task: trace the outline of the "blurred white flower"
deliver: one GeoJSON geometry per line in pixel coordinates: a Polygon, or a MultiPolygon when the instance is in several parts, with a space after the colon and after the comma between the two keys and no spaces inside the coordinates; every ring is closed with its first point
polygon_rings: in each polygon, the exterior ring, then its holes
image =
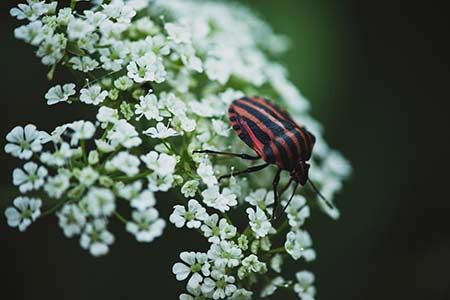
{"type": "Polygon", "coordinates": [[[139,211],[133,211],[132,216],[133,222],[127,222],[126,227],[127,231],[135,235],[137,241],[142,242],[151,242],[157,237],[161,236],[166,225],[164,220],[158,217],[158,211],[152,207],[148,209],[139,211]]]}
{"type": "Polygon", "coordinates": [[[131,176],[135,175],[139,173],[139,169],[140,161],[137,157],[131,154],[126,151],[121,151],[123,152],[120,152],[110,160],[109,160],[105,166],[106,169],[110,171],[118,170],[126,174],[126,175],[131,176]]]}
{"type": "Polygon", "coordinates": [[[109,189],[103,188],[97,188],[95,187],[90,189],[86,195],[83,200],[87,202],[87,208],[90,214],[95,217],[108,216],[112,214],[116,207],[115,202],[115,197],[113,193],[109,189]]]}
{"type": "Polygon", "coordinates": [[[314,274],[308,271],[301,271],[296,273],[296,277],[297,281],[294,286],[294,290],[300,298],[302,300],[314,300],[314,297],[316,293],[315,287],[313,286],[315,279],[315,278],[314,274]]]}
{"type": "Polygon", "coordinates": [[[109,246],[114,242],[114,237],[106,228],[107,224],[105,220],[101,219],[96,219],[86,225],[80,239],[80,244],[83,249],[88,249],[93,256],[101,256],[107,254],[109,250],[109,246]]]}
{"type": "Polygon", "coordinates": [[[306,261],[311,261],[315,259],[316,255],[315,251],[311,248],[312,244],[312,241],[309,233],[303,230],[297,230],[295,231],[291,231],[287,234],[286,238],[285,247],[286,251],[291,255],[291,257],[297,260],[302,257],[304,257],[306,261]]]}
{"type": "Polygon", "coordinates": [[[57,213],[59,221],[59,225],[63,230],[65,236],[69,238],[80,234],[82,229],[86,223],[86,218],[85,214],[77,205],[73,204],[67,204],[63,206],[61,211],[57,213]]]}
{"type": "Polygon", "coordinates": [[[162,176],[170,175],[174,173],[177,161],[175,156],[164,154],[166,153],[158,153],[155,151],[151,151],[148,153],[140,157],[143,162],[145,163],[146,167],[154,171],[158,174],[162,176]]]}
{"type": "Polygon", "coordinates": [[[41,213],[40,208],[42,206],[42,202],[39,198],[17,197],[13,202],[14,206],[8,207],[5,211],[5,217],[6,215],[8,225],[12,227],[17,227],[21,231],[25,231],[28,226],[39,217],[41,213]]]}
{"type": "Polygon", "coordinates": [[[36,190],[40,188],[44,184],[46,176],[47,176],[48,172],[46,168],[42,166],[37,167],[39,166],[32,162],[28,162],[23,166],[23,170],[18,168],[14,169],[13,174],[13,184],[19,187],[20,193],[26,193],[27,191],[36,190]]]}

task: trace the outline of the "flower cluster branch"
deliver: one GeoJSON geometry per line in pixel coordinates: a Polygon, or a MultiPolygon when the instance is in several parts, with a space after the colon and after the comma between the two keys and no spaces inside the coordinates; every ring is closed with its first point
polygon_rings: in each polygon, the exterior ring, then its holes
{"type": "MultiPolygon", "coordinates": [[[[13,183],[21,193],[5,211],[8,224],[23,231],[40,217],[55,213],[65,237],[78,239],[80,246],[96,257],[107,254],[116,237],[107,227],[114,220],[123,223],[124,228],[140,242],[151,242],[162,235],[168,221],[177,227],[197,231],[209,244],[209,249],[193,249],[180,253],[180,261],[172,265],[176,280],[186,281],[186,292],[180,295],[180,300],[205,299],[269,299],[279,288],[291,291],[303,300],[315,299],[314,274],[304,269],[306,263],[316,258],[311,237],[305,226],[313,208],[318,208],[334,218],[339,218],[339,210],[330,207],[305,187],[294,196],[279,224],[271,219],[274,201],[273,194],[269,189],[273,170],[265,169],[257,176],[235,177],[219,182],[217,175],[246,168],[246,163],[234,158],[210,157],[204,154],[192,154],[195,149],[215,149],[244,153],[250,150],[234,134],[227,119],[227,108],[233,100],[244,95],[260,95],[276,101],[316,135],[317,139],[310,175],[325,196],[331,201],[351,171],[349,164],[338,152],[329,148],[322,136],[322,127],[308,113],[309,103],[288,79],[286,69],[271,60],[286,49],[286,39],[273,33],[270,27],[243,6],[212,1],[178,0],[113,0],[71,1],[70,7],[59,7],[56,1],[29,0],[10,10],[11,15],[27,23],[15,29],[15,37],[35,47],[37,56],[49,69],[48,78],[54,81],[62,67],[73,73],[73,82],[54,83],[42,97],[48,105],[80,105],[96,107],[96,116],[60,125],[50,132],[41,131],[33,124],[15,127],[6,136],[5,152],[23,161],[22,165],[13,171],[13,183]],[[170,216],[161,216],[156,206],[167,205],[156,201],[155,192],[169,192],[178,196],[170,216]],[[285,278],[282,265],[299,260],[300,270],[293,279],[285,278]],[[119,210],[118,202],[126,203],[127,210],[119,210]]],[[[282,183],[290,178],[282,177],[282,183]]]]}

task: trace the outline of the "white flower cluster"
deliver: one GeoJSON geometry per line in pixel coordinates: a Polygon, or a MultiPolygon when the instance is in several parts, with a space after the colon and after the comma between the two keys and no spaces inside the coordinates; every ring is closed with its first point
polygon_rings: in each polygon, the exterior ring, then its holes
{"type": "MultiPolygon", "coordinates": [[[[308,115],[309,104],[287,78],[285,69],[267,58],[281,52],[287,47],[284,38],[274,34],[267,25],[242,6],[212,1],[178,0],[92,0],[89,9],[82,11],[78,9],[76,0],[71,0],[71,7],[59,7],[56,1],[29,0],[10,11],[12,17],[29,22],[15,29],[15,36],[37,48],[36,54],[44,65],[50,66],[49,79],[57,75],[59,65],[69,69],[78,81],[55,85],[43,96],[48,105],[92,105],[98,110],[94,119],[74,121],[57,127],[49,133],[37,129],[35,125],[17,126],[6,136],[5,152],[23,161],[25,165],[13,171],[13,182],[21,194],[5,212],[8,224],[23,231],[40,216],[56,213],[65,237],[78,237],[81,247],[96,256],[105,255],[116,238],[107,228],[114,217],[140,242],[151,242],[163,233],[166,222],[159,214],[154,193],[170,191],[179,202],[168,219],[178,228],[184,227],[198,231],[211,245],[203,252],[184,251],[172,269],[178,280],[187,280],[187,292],[180,295],[180,300],[207,299],[261,299],[271,296],[278,289],[289,289],[303,299],[314,299],[314,275],[307,271],[297,272],[295,281],[285,279],[282,274],[283,261],[290,258],[307,262],[316,258],[311,237],[303,226],[310,214],[310,205],[317,203],[319,208],[334,218],[340,217],[338,210],[330,207],[305,187],[292,198],[282,225],[271,219],[274,201],[273,193],[268,190],[273,173],[269,168],[247,179],[234,177],[220,183],[215,172],[226,173],[246,166],[237,159],[214,158],[192,152],[199,149],[225,149],[241,153],[249,150],[232,132],[227,117],[227,109],[232,100],[242,96],[256,94],[275,100],[316,134],[316,140],[310,176],[330,202],[352,169],[337,151],[330,149],[322,138],[320,124],[308,115]],[[119,201],[129,206],[128,216],[119,211],[119,201]],[[262,290],[254,290],[258,282],[266,283],[262,290]],[[244,217],[246,221],[243,229],[239,227],[244,217]]],[[[292,190],[288,189],[282,198],[284,204],[292,190]]]]}

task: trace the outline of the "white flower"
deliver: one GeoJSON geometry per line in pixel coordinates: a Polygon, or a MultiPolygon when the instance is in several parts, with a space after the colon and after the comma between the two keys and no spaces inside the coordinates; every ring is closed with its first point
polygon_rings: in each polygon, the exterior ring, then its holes
{"type": "Polygon", "coordinates": [[[97,105],[101,103],[105,100],[108,95],[108,91],[102,91],[100,86],[98,85],[93,85],[88,88],[81,89],[80,94],[80,101],[89,104],[97,105]]]}
{"type": "Polygon", "coordinates": [[[220,243],[221,240],[231,239],[236,236],[237,229],[234,225],[229,224],[227,220],[223,218],[219,220],[219,218],[217,214],[213,214],[204,220],[204,224],[201,227],[202,233],[203,231],[204,236],[208,238],[208,242],[213,243],[220,243]]]}
{"type": "Polygon", "coordinates": [[[126,76],[122,76],[120,77],[114,81],[114,86],[118,89],[124,91],[128,90],[129,88],[133,86],[133,81],[128,77],[126,76]]]}
{"type": "Polygon", "coordinates": [[[174,264],[172,268],[172,272],[176,275],[176,279],[180,281],[185,280],[192,272],[192,275],[187,284],[187,286],[194,289],[200,286],[200,284],[203,280],[203,276],[210,276],[210,263],[209,265],[207,254],[198,252],[180,252],[180,259],[184,262],[182,263],[179,262],[174,264]]]}
{"type": "Polygon", "coordinates": [[[99,177],[99,173],[94,169],[90,166],[87,166],[82,169],[79,174],[78,177],[79,182],[85,186],[90,186],[94,184],[97,180],[99,177]]]}
{"type": "Polygon", "coordinates": [[[253,231],[256,235],[257,239],[265,236],[269,233],[274,233],[275,230],[273,228],[266,214],[258,207],[257,206],[256,211],[252,208],[247,208],[246,212],[247,212],[249,220],[249,223],[253,231]]]}
{"type": "Polygon", "coordinates": [[[205,208],[201,206],[199,202],[191,198],[188,203],[188,210],[184,206],[178,205],[174,206],[174,212],[170,215],[169,219],[176,227],[180,228],[185,225],[189,228],[200,228],[201,224],[201,221],[205,220],[208,216],[205,208]]]}
{"type": "MultiPolygon", "coordinates": [[[[127,55],[129,54],[129,50],[126,46],[126,43],[114,40],[109,48],[105,48],[99,49],[100,56],[100,60],[103,64],[102,63],[102,68],[106,70],[110,70],[114,72],[121,70],[123,66],[127,61],[127,55]]],[[[133,81],[126,76],[123,76],[114,81],[114,86],[120,90],[126,90],[133,85],[133,81]]]]}
{"type": "MultiPolygon", "coordinates": [[[[303,196],[297,195],[296,195],[292,198],[291,202],[287,208],[286,211],[287,216],[289,221],[289,225],[294,228],[295,227],[297,228],[303,225],[305,221],[310,215],[310,210],[308,206],[306,204],[306,200],[303,196]]],[[[285,205],[285,203],[282,204],[285,205]]]]}
{"type": "Polygon", "coordinates": [[[162,176],[171,175],[174,173],[177,161],[175,156],[170,155],[163,153],[158,154],[156,151],[151,151],[148,153],[140,157],[142,161],[146,164],[147,168],[148,168],[154,171],[158,174],[162,176]]]}
{"type": "Polygon", "coordinates": [[[190,180],[186,182],[182,185],[181,192],[186,198],[193,197],[194,197],[198,189],[199,184],[198,180],[190,180]]]}
{"type": "Polygon", "coordinates": [[[188,44],[191,43],[191,35],[189,30],[185,27],[181,25],[172,23],[166,23],[164,26],[169,35],[169,40],[171,40],[178,44],[180,43],[184,43],[188,44]]]}
{"type": "Polygon", "coordinates": [[[161,121],[156,124],[156,128],[152,127],[144,131],[143,133],[153,138],[164,139],[174,136],[178,135],[178,133],[173,129],[165,126],[161,121]]]}
{"type": "Polygon", "coordinates": [[[184,115],[179,115],[181,116],[176,116],[174,119],[175,122],[178,122],[182,130],[187,132],[191,132],[195,130],[196,126],[196,121],[187,117],[184,115]]]}
{"type": "Polygon", "coordinates": [[[197,169],[197,173],[201,178],[202,180],[208,187],[216,185],[218,182],[216,176],[214,175],[214,171],[212,165],[203,161],[199,164],[199,165],[197,169]]]}
{"type": "Polygon", "coordinates": [[[69,124],[68,128],[72,129],[74,131],[72,135],[71,141],[71,145],[73,146],[77,144],[78,144],[79,140],[86,140],[90,139],[94,136],[96,127],[95,129],[93,122],[80,120],[81,121],[76,121],[70,124],[69,124]]]}
{"type": "Polygon", "coordinates": [[[270,261],[270,266],[275,272],[280,273],[281,273],[281,267],[283,263],[283,256],[279,254],[275,254],[270,261]]]}
{"type": "Polygon", "coordinates": [[[38,167],[38,165],[33,162],[28,162],[23,166],[25,172],[21,169],[16,168],[13,172],[13,184],[19,187],[20,192],[24,193],[28,191],[39,189],[44,183],[46,175],[47,177],[48,172],[46,168],[42,166],[38,167]]]}
{"type": "Polygon", "coordinates": [[[40,157],[41,162],[50,166],[57,166],[59,167],[64,166],[74,153],[73,149],[70,148],[69,144],[65,143],[62,143],[60,147],[54,152],[53,153],[47,152],[42,153],[40,157]]]}
{"type": "Polygon", "coordinates": [[[137,132],[133,125],[132,125],[125,120],[121,119],[116,122],[112,130],[108,132],[108,138],[112,141],[118,143],[127,148],[131,148],[140,145],[142,141],[139,137],[137,132]]]}
{"type": "Polygon", "coordinates": [[[251,300],[252,298],[253,292],[246,290],[242,288],[241,289],[237,289],[233,294],[232,296],[227,299],[229,300],[251,300]]]}
{"type": "Polygon", "coordinates": [[[112,214],[116,207],[114,194],[108,189],[102,188],[91,188],[86,195],[83,200],[87,202],[87,208],[90,214],[95,217],[108,216],[112,214]]]}
{"type": "Polygon", "coordinates": [[[49,65],[47,66],[53,65],[60,61],[64,56],[64,52],[66,48],[67,44],[67,40],[64,34],[54,34],[56,35],[45,36],[44,40],[40,45],[36,53],[37,57],[41,57],[41,62],[45,65],[49,65]]]}
{"type": "Polygon", "coordinates": [[[118,110],[105,106],[101,106],[99,109],[97,114],[96,117],[98,121],[105,124],[108,123],[114,123],[119,120],[118,110]]]}
{"type": "Polygon", "coordinates": [[[291,255],[291,257],[297,260],[302,257],[304,257],[306,261],[310,261],[314,260],[316,256],[315,251],[311,248],[312,242],[310,235],[306,231],[300,230],[291,231],[287,234],[286,238],[285,247],[286,251],[291,255]]]}
{"type": "Polygon", "coordinates": [[[42,206],[42,202],[39,198],[17,197],[13,202],[14,206],[8,207],[5,211],[5,217],[6,215],[8,225],[12,227],[17,227],[21,231],[25,231],[28,226],[39,217],[41,213],[40,208],[42,206]]]}
{"type": "Polygon", "coordinates": [[[99,26],[103,21],[107,19],[107,17],[104,13],[100,12],[95,12],[88,10],[86,10],[83,12],[86,17],[86,19],[89,23],[95,27],[99,26]]]}
{"type": "Polygon", "coordinates": [[[221,267],[229,267],[229,268],[238,266],[242,257],[242,250],[231,242],[227,241],[221,241],[220,243],[211,245],[207,253],[209,258],[214,261],[215,266],[220,268],[221,267]]]}
{"type": "Polygon", "coordinates": [[[44,185],[44,189],[49,196],[53,198],[59,199],[65,191],[69,188],[70,184],[70,178],[67,174],[63,173],[61,173],[53,177],[49,177],[46,184],[44,185]]]}
{"type": "Polygon", "coordinates": [[[71,18],[69,21],[67,29],[67,33],[70,40],[74,40],[79,39],[85,36],[96,28],[88,22],[80,18],[71,18]]]}
{"type": "Polygon", "coordinates": [[[223,60],[219,60],[214,58],[208,58],[205,63],[205,71],[209,79],[212,80],[218,81],[220,84],[225,85],[225,84],[228,80],[231,74],[231,71],[230,66],[227,61],[223,60]]]}
{"type": "Polygon", "coordinates": [[[267,285],[262,289],[260,296],[262,298],[272,295],[278,288],[286,284],[286,282],[281,276],[277,276],[267,285]]]}
{"type": "Polygon", "coordinates": [[[256,207],[262,209],[260,210],[267,211],[271,216],[272,212],[272,208],[270,207],[269,209],[269,206],[273,205],[274,201],[274,196],[272,191],[269,191],[269,192],[265,189],[261,188],[249,194],[245,199],[245,201],[256,207]]]}
{"type": "Polygon", "coordinates": [[[109,250],[109,246],[114,242],[114,237],[106,228],[106,221],[102,219],[96,219],[91,222],[87,224],[80,239],[80,244],[83,249],[89,249],[90,253],[94,256],[101,256],[107,254],[109,250]]]}
{"type": "Polygon", "coordinates": [[[212,120],[212,125],[214,132],[216,132],[218,135],[226,137],[229,135],[230,129],[231,129],[229,125],[221,120],[215,119],[212,120]]]}
{"type": "Polygon", "coordinates": [[[30,23],[19,27],[14,30],[14,34],[15,38],[20,39],[32,45],[36,46],[40,44],[45,37],[44,32],[44,27],[41,21],[34,21],[30,23]]]}
{"type": "Polygon", "coordinates": [[[128,72],[127,75],[137,83],[140,83],[148,81],[153,81],[157,83],[161,83],[164,81],[167,74],[166,72],[161,58],[156,56],[153,52],[149,52],[144,56],[139,58],[135,61],[130,62],[127,67],[128,72]]]}
{"type": "Polygon", "coordinates": [[[61,211],[57,213],[59,221],[59,225],[63,230],[65,236],[70,238],[76,235],[80,234],[82,229],[86,223],[86,217],[82,210],[78,206],[74,204],[66,204],[61,211]]]}
{"type": "Polygon", "coordinates": [[[35,21],[37,19],[42,15],[47,13],[55,8],[55,4],[46,4],[45,1],[28,1],[28,5],[20,3],[17,8],[15,7],[10,10],[11,16],[15,17],[19,20],[27,19],[31,21],[35,21]]]}
{"type": "Polygon", "coordinates": [[[49,89],[45,96],[48,105],[52,105],[57,103],[60,102],[64,102],[68,101],[69,97],[75,94],[76,93],[75,88],[75,84],[71,83],[67,84],[64,84],[61,88],[61,85],[57,85],[49,89]]]}
{"type": "Polygon", "coordinates": [[[268,271],[265,263],[259,261],[257,256],[253,254],[250,254],[250,255],[243,259],[242,261],[242,265],[244,269],[248,272],[257,273],[264,272],[268,271]]]}
{"type": "Polygon", "coordinates": [[[85,56],[81,57],[72,57],[69,61],[70,65],[71,63],[74,70],[78,70],[86,73],[92,71],[98,67],[99,63],[95,60],[91,58],[88,56],[85,56]]]}
{"type": "Polygon", "coordinates": [[[137,241],[142,242],[151,242],[157,237],[161,236],[165,227],[165,221],[158,217],[158,211],[153,208],[148,208],[150,209],[139,211],[133,211],[132,216],[134,222],[127,222],[126,227],[127,231],[135,235],[137,241]]]}
{"type": "Polygon", "coordinates": [[[40,152],[42,148],[41,140],[42,134],[37,130],[35,125],[29,124],[23,128],[19,126],[14,128],[7,134],[6,139],[9,143],[6,144],[4,149],[6,153],[11,154],[12,156],[27,160],[30,159],[33,153],[40,152]]]}
{"type": "Polygon", "coordinates": [[[130,154],[126,151],[121,151],[123,152],[120,152],[109,161],[107,162],[105,166],[107,170],[111,171],[116,170],[118,170],[124,173],[129,176],[131,176],[135,175],[139,173],[139,169],[140,161],[136,156],[130,154]]]}
{"type": "Polygon", "coordinates": [[[148,120],[155,119],[156,121],[160,121],[163,119],[160,115],[156,96],[153,94],[148,94],[148,95],[140,97],[140,103],[135,105],[136,110],[135,111],[136,115],[138,115],[137,120],[139,120],[143,115],[148,120]]]}
{"type": "Polygon", "coordinates": [[[237,288],[234,284],[236,279],[232,276],[229,276],[217,270],[213,270],[211,273],[211,278],[205,278],[203,283],[201,289],[204,294],[208,294],[211,293],[214,300],[221,299],[226,298],[224,297],[231,296],[235,292],[237,288]]]}
{"type": "Polygon", "coordinates": [[[220,194],[218,186],[212,186],[202,192],[203,202],[207,205],[216,209],[222,212],[228,211],[231,207],[237,205],[238,203],[236,199],[236,195],[228,188],[224,188],[220,194]]]}
{"type": "Polygon", "coordinates": [[[301,300],[314,300],[314,297],[316,293],[315,287],[313,286],[315,279],[314,274],[308,271],[301,271],[296,273],[296,277],[297,281],[294,286],[294,291],[297,293],[301,300]]]}
{"type": "Polygon", "coordinates": [[[136,15],[136,12],[132,6],[127,3],[128,4],[126,4],[121,1],[112,1],[112,3],[103,5],[103,13],[107,15],[107,16],[116,20],[117,22],[122,23],[130,23],[132,18],[136,15]]]}
{"type": "Polygon", "coordinates": [[[116,190],[119,196],[127,200],[130,200],[136,197],[138,197],[141,191],[143,186],[142,181],[137,180],[130,184],[126,185],[125,186],[122,182],[118,182],[115,187],[116,190]]]}
{"type": "MultiPolygon", "coordinates": [[[[148,190],[145,190],[135,197],[132,197],[131,204],[132,207],[142,211],[154,206],[156,202],[156,200],[153,192],[148,190]]],[[[140,191],[140,186],[139,189],[140,191]]]]}
{"type": "Polygon", "coordinates": [[[163,176],[158,174],[159,173],[154,172],[154,173],[147,177],[149,183],[148,186],[149,189],[154,192],[159,191],[163,191],[163,192],[167,191],[171,188],[174,181],[174,176],[172,175],[167,175],[163,176]]]}

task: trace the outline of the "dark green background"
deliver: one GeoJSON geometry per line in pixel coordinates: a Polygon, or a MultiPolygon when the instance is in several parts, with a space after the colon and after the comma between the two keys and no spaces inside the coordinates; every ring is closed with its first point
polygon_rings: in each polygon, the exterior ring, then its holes
{"type": "MultiPolygon", "coordinates": [[[[317,273],[318,299],[450,299],[450,259],[448,173],[444,167],[449,152],[448,117],[448,16],[445,9],[431,3],[414,6],[411,2],[383,1],[294,1],[247,0],[277,31],[292,37],[292,50],[281,59],[289,66],[292,79],[312,102],[312,113],[324,124],[327,139],[333,147],[340,149],[352,162],[355,172],[337,199],[343,217],[336,223],[317,213],[309,224],[319,259],[308,267],[317,273]]],[[[112,229],[118,239],[107,257],[96,259],[80,249],[76,240],[65,239],[53,216],[39,221],[23,234],[7,227],[3,215],[0,219],[0,282],[1,299],[174,299],[184,285],[176,281],[170,270],[180,250],[204,250],[205,245],[196,243],[195,236],[186,231],[175,231],[170,224],[165,235],[152,244],[139,244],[117,224],[112,229]]],[[[42,97],[50,85],[45,78],[46,70],[33,55],[31,48],[12,38],[12,30],[19,24],[7,14],[14,1],[1,1],[0,19],[1,61],[1,148],[4,144],[4,136],[14,125],[32,122],[45,129],[49,129],[60,123],[82,117],[84,112],[68,106],[47,107],[42,97]]],[[[2,210],[12,200],[10,174],[19,162],[3,154],[0,176],[2,210]]]]}

